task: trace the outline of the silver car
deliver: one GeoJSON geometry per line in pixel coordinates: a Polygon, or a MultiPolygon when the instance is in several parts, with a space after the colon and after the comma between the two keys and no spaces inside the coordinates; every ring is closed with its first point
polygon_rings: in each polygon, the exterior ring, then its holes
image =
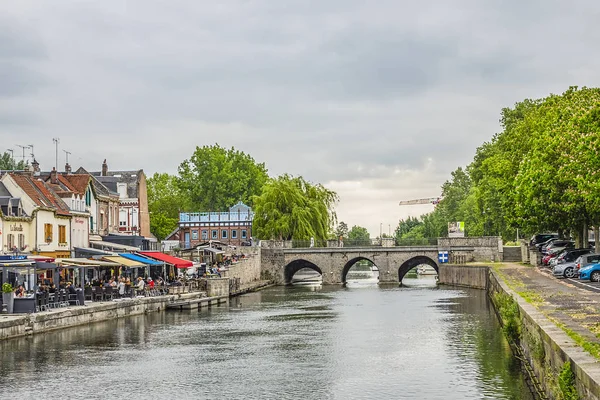
{"type": "Polygon", "coordinates": [[[557,264],[552,267],[553,275],[559,277],[570,278],[574,278],[578,276],[577,262],[569,262],[567,263],[557,264]]]}

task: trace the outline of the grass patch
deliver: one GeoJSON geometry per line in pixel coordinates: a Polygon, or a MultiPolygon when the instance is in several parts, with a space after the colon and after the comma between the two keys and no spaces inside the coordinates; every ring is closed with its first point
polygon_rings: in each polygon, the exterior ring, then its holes
{"type": "Polygon", "coordinates": [[[533,305],[537,308],[538,306],[544,302],[543,298],[539,293],[531,291],[516,291],[521,297],[529,303],[533,305]]]}
{"type": "Polygon", "coordinates": [[[575,376],[571,366],[571,362],[565,362],[563,366],[559,375],[558,382],[561,398],[565,400],[579,400],[580,398],[576,389],[575,384],[575,376]]]}

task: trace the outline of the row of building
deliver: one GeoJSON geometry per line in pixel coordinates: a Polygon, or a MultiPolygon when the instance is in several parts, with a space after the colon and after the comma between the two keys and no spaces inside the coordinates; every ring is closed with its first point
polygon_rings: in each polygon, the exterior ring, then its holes
{"type": "Polygon", "coordinates": [[[252,223],[254,215],[251,208],[240,202],[223,212],[180,212],[178,227],[160,244],[150,232],[150,215],[148,206],[146,177],[143,170],[123,171],[109,171],[106,159],[102,164],[100,171],[88,172],[83,167],[73,172],[68,162],[63,171],[41,171],[38,163],[34,160],[27,171],[0,171],[0,253],[41,255],[56,258],[78,257],[93,254],[93,250],[103,250],[114,251],[190,249],[211,241],[215,241],[232,246],[250,245],[252,241],[252,223]]]}
{"type": "Polygon", "coordinates": [[[143,170],[129,171],[109,171],[105,159],[99,172],[89,172],[82,168],[73,172],[69,164],[65,164],[65,170],[61,172],[54,170],[47,172],[41,171],[35,159],[28,171],[0,171],[0,234],[1,252],[5,254],[29,254],[60,258],[74,257],[77,251],[84,253],[88,250],[125,250],[129,247],[144,250],[160,249],[156,239],[150,232],[150,221],[148,207],[146,179],[143,170]]]}

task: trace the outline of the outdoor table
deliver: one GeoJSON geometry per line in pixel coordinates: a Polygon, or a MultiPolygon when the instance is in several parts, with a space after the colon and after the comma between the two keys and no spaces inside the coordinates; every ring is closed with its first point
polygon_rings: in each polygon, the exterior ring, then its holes
{"type": "Polygon", "coordinates": [[[30,297],[14,297],[14,304],[13,313],[35,313],[36,301],[35,296],[30,297]]]}

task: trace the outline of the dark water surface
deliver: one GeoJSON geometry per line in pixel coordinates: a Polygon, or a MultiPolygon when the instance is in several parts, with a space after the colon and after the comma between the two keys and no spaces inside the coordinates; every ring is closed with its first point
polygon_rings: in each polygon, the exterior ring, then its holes
{"type": "Polygon", "coordinates": [[[222,306],[203,311],[158,313],[64,330],[28,338],[0,342],[0,394],[15,399],[67,398],[250,399],[532,399],[519,370],[519,366],[503,337],[492,309],[483,291],[421,287],[422,280],[414,280],[415,287],[378,288],[375,284],[362,283],[346,288],[332,287],[277,287],[233,299],[229,306],[222,306]]]}

